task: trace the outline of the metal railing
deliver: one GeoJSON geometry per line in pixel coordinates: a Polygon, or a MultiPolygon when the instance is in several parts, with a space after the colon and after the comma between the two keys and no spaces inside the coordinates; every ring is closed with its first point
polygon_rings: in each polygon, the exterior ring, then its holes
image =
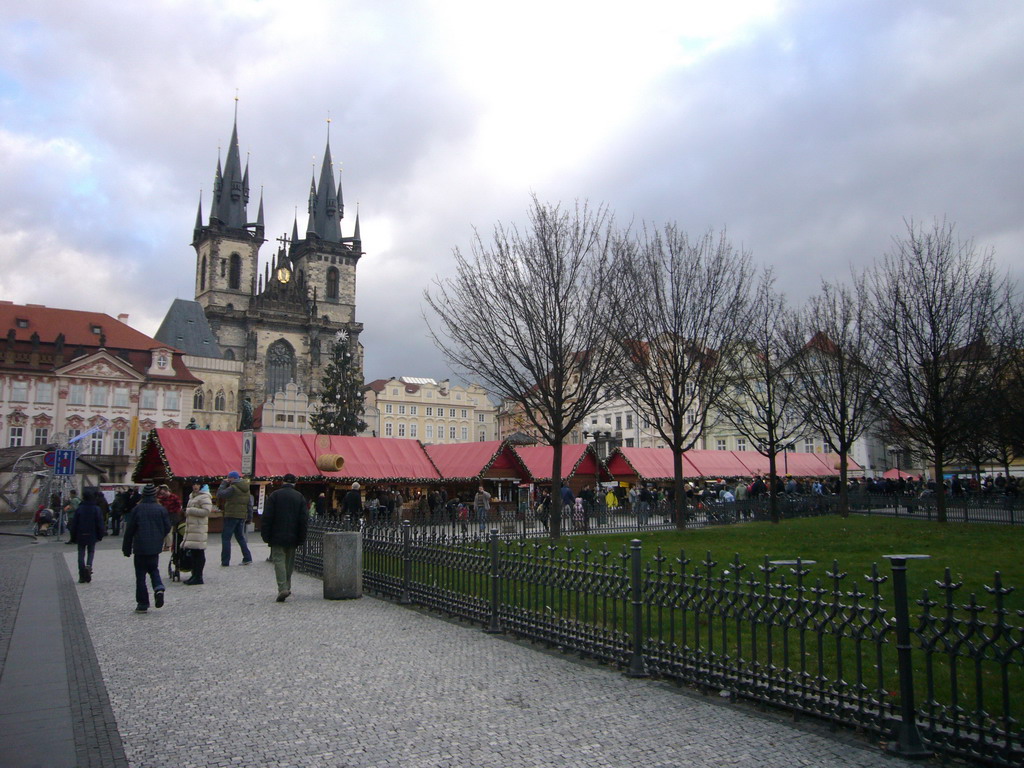
{"type": "MultiPolygon", "coordinates": [[[[934,751],[992,765],[1009,766],[1024,763],[1024,611],[1006,608],[1009,592],[997,572],[981,603],[975,593],[964,603],[949,572],[912,604],[906,589],[907,555],[891,556],[891,574],[875,565],[867,575],[847,575],[836,562],[814,573],[808,561],[743,563],[737,559],[720,565],[709,553],[696,560],[685,552],[644,554],[638,538],[617,552],[569,537],[564,545],[490,532],[485,540],[403,526],[363,527],[363,586],[373,593],[478,623],[487,631],[508,633],[620,667],[630,676],[651,675],[872,732],[899,754],[915,756],[934,751]]],[[[318,521],[295,559],[298,568],[320,576],[323,534],[341,527],[318,521]]]]}

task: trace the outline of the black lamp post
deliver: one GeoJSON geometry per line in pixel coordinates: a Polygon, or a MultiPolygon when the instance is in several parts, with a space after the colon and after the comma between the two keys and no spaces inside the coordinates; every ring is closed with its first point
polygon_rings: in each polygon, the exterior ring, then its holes
{"type": "MultiPolygon", "coordinates": [[[[606,422],[600,430],[596,429],[592,431],[583,430],[584,441],[592,439],[592,444],[595,454],[595,470],[594,503],[595,509],[600,509],[602,502],[600,495],[600,460],[607,460],[614,440],[611,423],[606,422]]],[[[598,524],[603,525],[604,521],[599,517],[598,524]]]]}

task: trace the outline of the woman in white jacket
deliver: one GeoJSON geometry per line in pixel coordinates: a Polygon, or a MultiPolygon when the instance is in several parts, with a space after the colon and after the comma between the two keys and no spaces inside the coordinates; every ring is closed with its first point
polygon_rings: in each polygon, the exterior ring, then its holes
{"type": "Polygon", "coordinates": [[[194,565],[191,578],[183,583],[187,585],[194,585],[203,584],[203,572],[206,560],[205,553],[208,535],[208,523],[213,507],[212,497],[208,486],[195,483],[185,511],[185,531],[182,543],[183,548],[193,550],[194,565]]]}

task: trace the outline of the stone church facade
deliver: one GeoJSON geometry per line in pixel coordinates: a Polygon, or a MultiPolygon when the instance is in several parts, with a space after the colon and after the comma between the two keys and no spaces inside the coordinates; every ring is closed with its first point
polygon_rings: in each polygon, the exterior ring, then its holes
{"type": "MultiPolygon", "coordinates": [[[[342,235],[344,206],[341,182],[335,182],[330,146],[328,140],[319,180],[311,180],[308,223],[301,237],[296,219],[290,237],[283,236],[275,253],[260,266],[260,251],[265,241],[262,195],[254,222],[249,217],[249,169],[241,167],[236,121],[224,166],[218,159],[209,214],[204,223],[201,199],[191,243],[196,251],[195,297],[215,338],[221,358],[242,363],[237,399],[240,422],[246,421],[249,401],[258,429],[263,407],[281,393],[288,396],[290,383],[313,404],[335,340],[342,339],[362,366],[361,323],[356,321],[356,269],[363,254],[357,214],[351,236],[342,235]]],[[[303,431],[308,419],[294,419],[294,431],[303,431]]]]}

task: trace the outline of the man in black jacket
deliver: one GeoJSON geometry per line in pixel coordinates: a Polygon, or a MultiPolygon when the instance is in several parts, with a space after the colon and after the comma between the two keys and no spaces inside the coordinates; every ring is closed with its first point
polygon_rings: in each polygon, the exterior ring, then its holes
{"type": "Polygon", "coordinates": [[[143,489],[141,502],[136,506],[126,525],[122,546],[123,556],[130,557],[134,551],[134,565],[136,577],[136,593],[137,605],[136,612],[147,613],[149,605],[149,593],[146,582],[147,574],[151,581],[155,596],[155,604],[157,608],[163,607],[165,589],[160,575],[159,556],[163,548],[164,539],[171,529],[168,513],[164,506],[156,501],[156,487],[152,484],[147,484],[143,489]]]}
{"type": "Polygon", "coordinates": [[[264,542],[271,546],[271,560],[274,565],[278,591],[277,602],[284,602],[291,594],[290,581],[294,566],[295,549],[306,541],[308,520],[308,505],[303,495],[294,488],[296,477],[287,473],[283,478],[283,486],[268,496],[264,509],[261,526],[261,535],[264,542]]]}

